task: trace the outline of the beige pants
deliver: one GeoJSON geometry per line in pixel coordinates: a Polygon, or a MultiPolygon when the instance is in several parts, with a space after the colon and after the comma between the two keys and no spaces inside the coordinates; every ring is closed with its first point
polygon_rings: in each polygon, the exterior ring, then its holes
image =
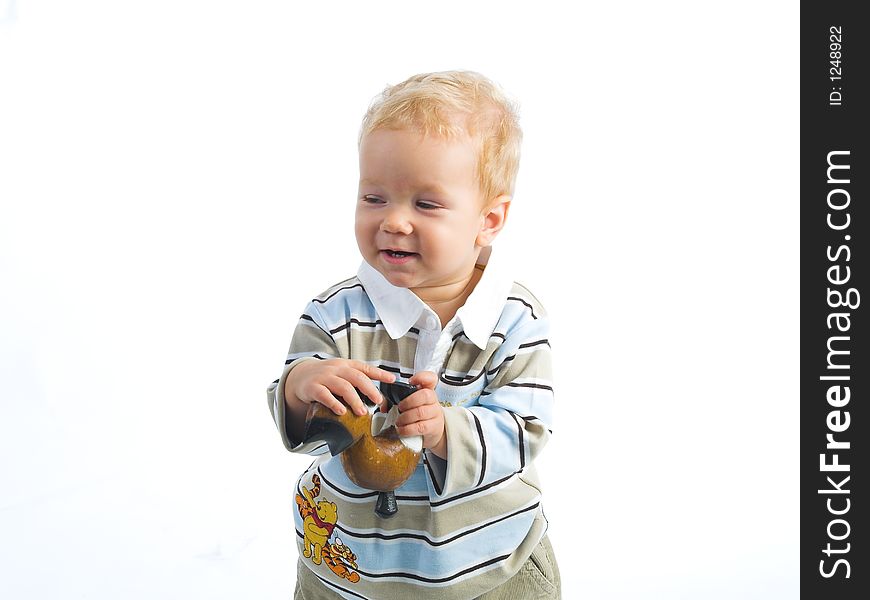
{"type": "MultiPolygon", "coordinates": [[[[481,596],[476,600],[561,600],[561,585],[559,569],[548,537],[545,535],[530,557],[513,577],[498,587],[481,596]]],[[[342,598],[329,589],[306,567],[299,561],[297,571],[297,582],[293,600],[338,600],[342,598]]]]}

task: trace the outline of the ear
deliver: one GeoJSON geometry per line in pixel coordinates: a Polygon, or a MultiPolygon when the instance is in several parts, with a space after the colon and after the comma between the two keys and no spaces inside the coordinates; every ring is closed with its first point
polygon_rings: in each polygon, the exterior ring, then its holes
{"type": "Polygon", "coordinates": [[[508,195],[501,195],[494,199],[489,204],[489,208],[484,210],[481,214],[482,220],[481,228],[475,241],[476,245],[480,247],[485,247],[490,245],[505,225],[512,197],[508,195]]]}

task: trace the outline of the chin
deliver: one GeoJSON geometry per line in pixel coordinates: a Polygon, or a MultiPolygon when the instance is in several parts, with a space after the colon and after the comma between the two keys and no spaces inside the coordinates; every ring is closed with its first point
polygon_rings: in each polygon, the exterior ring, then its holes
{"type": "Polygon", "coordinates": [[[381,273],[389,283],[397,287],[408,288],[412,287],[413,283],[414,283],[410,277],[388,273],[384,273],[383,271],[379,270],[381,273]]]}

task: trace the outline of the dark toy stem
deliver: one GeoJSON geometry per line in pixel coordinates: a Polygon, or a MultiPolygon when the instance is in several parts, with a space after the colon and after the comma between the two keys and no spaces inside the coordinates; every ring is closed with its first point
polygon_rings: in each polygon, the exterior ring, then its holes
{"type": "Polygon", "coordinates": [[[375,513],[380,517],[386,519],[393,517],[398,511],[397,501],[393,491],[386,492],[379,492],[375,509],[375,513]]]}

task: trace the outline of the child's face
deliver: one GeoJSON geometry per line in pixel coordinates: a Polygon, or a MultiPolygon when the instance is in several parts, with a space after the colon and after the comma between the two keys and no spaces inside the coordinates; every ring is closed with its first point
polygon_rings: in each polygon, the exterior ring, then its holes
{"type": "Polygon", "coordinates": [[[466,138],[447,140],[406,130],[376,130],[364,136],[360,148],[360,180],[355,223],[356,239],[364,259],[394,285],[410,289],[423,299],[440,296],[438,287],[444,291],[468,281],[482,246],[488,244],[486,211],[475,173],[477,157],[473,140],[466,138]]]}

